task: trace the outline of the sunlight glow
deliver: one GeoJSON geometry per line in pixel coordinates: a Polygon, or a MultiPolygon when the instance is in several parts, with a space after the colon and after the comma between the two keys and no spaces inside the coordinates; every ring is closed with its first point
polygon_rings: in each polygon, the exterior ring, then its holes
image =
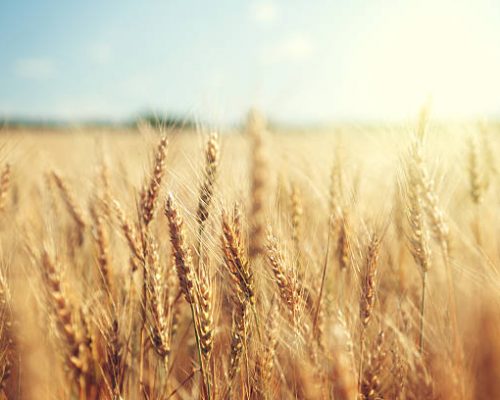
{"type": "Polygon", "coordinates": [[[397,10],[391,15],[384,18],[365,36],[363,41],[355,51],[353,67],[350,73],[355,95],[351,101],[366,102],[361,108],[372,109],[372,115],[387,115],[388,109],[401,116],[409,115],[428,99],[432,99],[434,112],[443,117],[464,118],[482,113],[495,112],[500,86],[500,55],[498,51],[494,51],[498,37],[495,32],[489,31],[488,15],[475,15],[471,7],[460,6],[459,2],[438,7],[439,2],[422,2],[421,6],[404,11],[397,10]]]}

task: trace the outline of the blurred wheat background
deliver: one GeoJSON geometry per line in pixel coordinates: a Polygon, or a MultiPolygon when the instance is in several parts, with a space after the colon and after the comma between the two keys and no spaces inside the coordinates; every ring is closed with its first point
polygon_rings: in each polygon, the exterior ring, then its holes
{"type": "Polygon", "coordinates": [[[251,111],[242,129],[217,134],[211,131],[156,128],[143,123],[137,131],[61,131],[7,130],[2,133],[1,216],[2,302],[1,358],[2,394],[5,398],[154,399],[179,398],[327,398],[338,399],[495,398],[498,394],[498,268],[497,213],[498,167],[496,153],[498,126],[491,123],[450,126],[432,123],[424,112],[413,125],[378,128],[339,126],[331,132],[272,132],[260,113],[251,111]]]}

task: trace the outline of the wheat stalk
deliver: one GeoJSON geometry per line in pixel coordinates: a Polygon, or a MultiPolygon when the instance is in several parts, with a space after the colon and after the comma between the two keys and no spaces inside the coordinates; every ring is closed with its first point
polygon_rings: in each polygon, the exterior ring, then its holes
{"type": "Polygon", "coordinates": [[[420,312],[419,347],[421,352],[423,351],[424,332],[424,318],[425,304],[427,273],[431,266],[431,254],[427,230],[425,225],[422,200],[421,189],[418,183],[418,172],[414,164],[410,161],[406,171],[407,175],[407,217],[409,225],[409,231],[408,235],[411,252],[416,262],[419,266],[421,270],[422,282],[422,290],[420,308],[420,312]]]}
{"type": "Polygon", "coordinates": [[[165,205],[165,214],[169,223],[170,235],[170,240],[173,248],[175,259],[177,274],[179,279],[180,287],[188,304],[190,305],[200,365],[208,398],[210,398],[210,386],[207,368],[204,362],[203,351],[200,336],[199,304],[197,303],[197,299],[195,291],[196,277],[194,270],[191,251],[186,241],[183,225],[184,223],[182,218],[178,212],[174,202],[173,195],[169,192],[165,205]]]}

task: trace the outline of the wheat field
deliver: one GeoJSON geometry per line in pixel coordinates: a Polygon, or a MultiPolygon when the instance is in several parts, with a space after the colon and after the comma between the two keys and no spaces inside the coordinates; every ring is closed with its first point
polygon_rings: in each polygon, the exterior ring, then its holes
{"type": "Polygon", "coordinates": [[[500,399],[499,226],[499,126],[492,123],[440,124],[422,114],[414,123],[403,126],[342,126],[303,133],[268,127],[263,116],[254,110],[242,126],[229,131],[154,128],[145,124],[131,130],[65,129],[46,131],[4,128],[0,133],[0,369],[2,399],[335,399],[500,399]]]}

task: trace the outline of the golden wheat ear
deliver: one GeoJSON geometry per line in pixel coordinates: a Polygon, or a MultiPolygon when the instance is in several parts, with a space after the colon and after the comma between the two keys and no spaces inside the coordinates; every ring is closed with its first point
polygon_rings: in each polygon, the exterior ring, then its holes
{"type": "Polygon", "coordinates": [[[82,208],[78,202],[76,196],[74,192],[65,178],[56,171],[52,171],[51,175],[60,191],[62,197],[67,209],[69,213],[73,219],[77,227],[78,239],[78,244],[83,245],[85,231],[88,224],[86,215],[84,213],[82,208]]]}
{"type": "Polygon", "coordinates": [[[142,219],[145,227],[148,227],[154,216],[157,201],[159,194],[161,183],[164,175],[166,154],[168,142],[167,137],[163,136],[160,140],[155,155],[154,167],[148,184],[146,185],[141,194],[141,203],[142,219]]]}
{"type": "Polygon", "coordinates": [[[56,324],[58,334],[64,342],[65,354],[65,361],[74,379],[79,391],[85,390],[87,382],[89,378],[89,364],[90,360],[89,349],[84,339],[83,328],[76,321],[75,311],[68,299],[60,276],[59,267],[47,251],[43,251],[41,259],[43,281],[44,281],[49,306],[52,311],[56,324]]]}
{"type": "Polygon", "coordinates": [[[8,163],[6,163],[1,173],[0,178],[0,213],[5,209],[7,201],[9,191],[11,184],[11,165],[8,163]]]}
{"type": "Polygon", "coordinates": [[[182,292],[191,310],[191,314],[198,353],[198,357],[203,379],[203,390],[206,397],[211,398],[211,386],[210,367],[208,364],[212,343],[212,328],[201,324],[206,324],[211,317],[211,314],[207,312],[206,304],[200,304],[200,300],[209,302],[207,298],[200,299],[199,294],[208,295],[206,286],[200,289],[200,283],[195,273],[191,249],[187,242],[186,234],[184,230],[184,221],[177,209],[172,193],[169,193],[166,200],[164,212],[168,222],[170,233],[170,239],[174,253],[177,274],[182,292]]]}
{"type": "Polygon", "coordinates": [[[285,309],[290,313],[292,321],[295,324],[297,320],[299,308],[299,299],[300,293],[298,292],[297,285],[293,276],[288,273],[284,266],[283,256],[279,248],[278,241],[269,228],[268,233],[268,238],[266,246],[266,255],[276,282],[279,294],[285,309]]]}
{"type": "Polygon", "coordinates": [[[168,221],[170,233],[170,239],[174,253],[176,269],[180,284],[181,289],[187,302],[193,305],[195,300],[194,287],[195,278],[191,250],[187,244],[187,240],[184,230],[184,223],[183,219],[179,213],[175,204],[173,195],[169,192],[165,204],[165,209],[164,211],[168,221]]]}
{"type": "Polygon", "coordinates": [[[217,176],[220,159],[220,150],[218,140],[218,135],[214,131],[209,137],[207,141],[204,156],[205,154],[205,164],[203,174],[203,180],[200,186],[197,213],[197,219],[200,231],[203,230],[203,227],[209,215],[209,209],[212,199],[217,176]]]}

